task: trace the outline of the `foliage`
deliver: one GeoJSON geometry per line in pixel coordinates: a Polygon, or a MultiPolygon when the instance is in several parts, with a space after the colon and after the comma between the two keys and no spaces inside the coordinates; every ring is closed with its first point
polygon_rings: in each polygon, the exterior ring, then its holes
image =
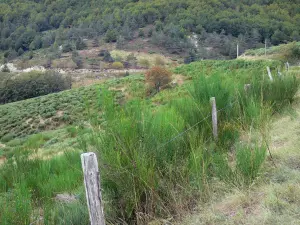
{"type": "MultiPolygon", "coordinates": [[[[1,125],[7,123],[13,127],[19,125],[11,122],[25,115],[19,115],[12,119],[10,113],[19,107],[30,108],[35,102],[39,111],[54,102],[71,107],[77,103],[73,100],[85,95],[84,109],[78,113],[83,116],[79,125],[67,127],[66,135],[78,138],[78,148],[84,152],[93,149],[98,155],[101,177],[101,185],[105,205],[104,209],[107,223],[148,224],[161,217],[165,223],[165,218],[175,217],[188,210],[201,199],[208,200],[210,193],[215,191],[212,186],[216,184],[216,178],[239,187],[251,187],[259,175],[266,155],[267,128],[270,117],[276,107],[283,107],[283,102],[290,98],[294,100],[295,92],[281,96],[274,93],[297,87],[297,81],[285,74],[281,79],[277,78],[272,82],[261,78],[267,65],[274,69],[282,64],[276,61],[251,61],[236,60],[232,61],[203,61],[179,67],[174,72],[193,79],[180,87],[167,90],[174,93],[174,98],[164,104],[158,104],[152,98],[146,99],[137,96],[119,104],[119,92],[108,91],[125,84],[132,96],[145,86],[137,87],[137,83],[143,84],[142,76],[129,77],[107,81],[106,85],[71,90],[42,97],[0,106],[1,125]],[[219,119],[219,140],[213,140],[211,129],[211,106],[209,100],[211,96],[216,96],[219,119]],[[240,135],[257,131],[259,139],[241,144],[240,135]],[[254,88],[248,92],[244,91],[244,83],[250,83],[254,88]],[[264,96],[275,96],[270,105],[270,98],[264,96]]],[[[29,153],[37,151],[54,140],[53,136],[44,133],[30,136],[22,140],[12,140],[6,143],[8,147],[15,146],[13,155],[0,169],[0,196],[1,223],[16,224],[40,216],[37,207],[43,209],[44,224],[89,224],[84,198],[79,152],[71,151],[59,156],[54,156],[48,160],[41,159],[29,153]],[[76,202],[61,204],[54,201],[56,193],[76,193],[76,202]],[[7,206],[2,199],[9,199],[7,206]],[[16,207],[15,202],[19,202],[21,207],[16,207]]],[[[162,90],[158,95],[167,96],[162,90]]]]}
{"type": "MultiPolygon", "coordinates": [[[[88,114],[94,111],[99,112],[99,107],[102,107],[97,102],[99,90],[104,87],[101,85],[94,85],[87,87],[77,88],[36,98],[29,99],[8,104],[0,105],[0,127],[1,125],[0,138],[1,142],[6,142],[17,137],[24,137],[46,130],[50,130],[70,124],[78,123],[85,120],[88,116],[88,114]],[[88,105],[89,109],[86,108],[88,105]]],[[[121,78],[114,80],[109,80],[103,86],[118,87],[120,85],[128,85],[128,89],[132,91],[132,96],[144,96],[144,78],[140,76],[129,76],[125,78],[121,78]]],[[[0,75],[2,77],[10,77],[10,74],[5,73],[0,75]]]]}
{"type": "Polygon", "coordinates": [[[171,72],[164,68],[163,68],[156,66],[147,71],[145,75],[145,80],[147,84],[157,92],[159,92],[161,88],[168,84],[171,80],[171,72]]]}
{"type": "Polygon", "coordinates": [[[1,82],[0,91],[0,103],[2,104],[26,99],[61,91],[71,88],[71,81],[67,78],[56,72],[48,72],[44,73],[38,72],[31,72],[20,76],[18,76],[11,78],[6,79],[1,82]]]}
{"type": "Polygon", "coordinates": [[[8,64],[4,64],[3,68],[2,66],[1,72],[9,73],[10,71],[7,65],[8,64]]]}
{"type": "MultiPolygon", "coordinates": [[[[270,38],[273,45],[287,41],[298,40],[300,31],[298,26],[299,20],[299,5],[296,1],[288,2],[281,2],[276,0],[264,1],[243,1],[237,2],[216,0],[212,3],[202,0],[196,0],[186,1],[178,0],[170,4],[170,0],[138,1],[119,1],[115,0],[104,2],[96,0],[91,3],[87,0],[84,0],[77,4],[72,1],[45,1],[16,0],[13,2],[1,1],[0,22],[0,50],[5,51],[12,49],[17,52],[20,48],[25,51],[51,47],[55,42],[61,45],[65,41],[74,41],[78,50],[84,48],[82,38],[96,38],[101,35],[108,42],[115,42],[120,35],[126,40],[133,40],[134,32],[141,28],[145,30],[146,25],[154,25],[154,32],[150,29],[148,35],[154,43],[165,48],[172,53],[180,53],[187,48],[187,36],[194,33],[201,35],[205,32],[209,34],[221,34],[223,29],[229,41],[233,37],[249,46],[253,46],[263,42],[265,38],[270,38]]],[[[226,41],[226,46],[222,49],[231,54],[228,50],[230,43],[226,41]]],[[[218,45],[225,45],[223,41],[218,45]]]]}
{"type": "Polygon", "coordinates": [[[112,64],[112,68],[115,69],[123,69],[124,67],[123,63],[121,62],[113,62],[112,64]]]}

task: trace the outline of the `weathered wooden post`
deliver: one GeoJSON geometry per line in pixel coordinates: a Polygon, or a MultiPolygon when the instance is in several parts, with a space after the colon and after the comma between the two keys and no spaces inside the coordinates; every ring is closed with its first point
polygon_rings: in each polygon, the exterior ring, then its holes
{"type": "Polygon", "coordinates": [[[271,81],[273,81],[273,79],[270,68],[268,65],[267,68],[268,75],[271,81]]]}
{"type": "Polygon", "coordinates": [[[248,93],[249,92],[251,88],[251,84],[246,84],[244,85],[244,89],[246,93],[247,95],[248,93]]]}
{"type": "Polygon", "coordinates": [[[91,225],[105,225],[105,221],[104,216],[102,198],[101,196],[100,177],[98,165],[96,154],[92,152],[88,153],[85,153],[81,154],[81,160],[84,178],[84,183],[86,192],[86,196],[89,213],[89,217],[90,219],[91,225]]]}
{"type": "Polygon", "coordinates": [[[239,44],[237,44],[237,59],[239,56],[239,44]]]}
{"type": "Polygon", "coordinates": [[[288,61],[287,63],[286,61],[286,70],[289,71],[290,66],[288,61]]]}
{"type": "Polygon", "coordinates": [[[213,135],[216,142],[218,139],[218,133],[217,118],[217,112],[216,101],[215,97],[213,97],[211,98],[212,110],[212,119],[213,135]]]}
{"type": "Polygon", "coordinates": [[[282,73],[280,71],[278,67],[277,71],[278,77],[282,78],[280,77],[282,77],[282,73]]]}

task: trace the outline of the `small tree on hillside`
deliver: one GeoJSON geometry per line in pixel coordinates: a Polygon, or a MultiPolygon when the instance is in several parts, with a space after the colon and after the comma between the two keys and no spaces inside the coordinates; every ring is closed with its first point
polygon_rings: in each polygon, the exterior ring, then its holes
{"type": "Polygon", "coordinates": [[[6,64],[2,67],[1,72],[4,72],[9,73],[10,71],[10,70],[7,65],[8,64],[6,64]]]}
{"type": "Polygon", "coordinates": [[[146,72],[145,79],[146,83],[158,93],[162,87],[166,86],[167,84],[171,82],[171,72],[167,70],[164,68],[156,66],[156,67],[151,68],[150,70],[146,72]]]}

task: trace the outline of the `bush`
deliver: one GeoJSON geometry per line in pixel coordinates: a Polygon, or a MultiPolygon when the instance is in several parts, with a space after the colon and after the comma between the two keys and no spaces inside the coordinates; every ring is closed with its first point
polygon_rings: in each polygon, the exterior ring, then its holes
{"type": "Polygon", "coordinates": [[[69,43],[67,43],[63,45],[62,48],[62,52],[67,53],[67,52],[71,52],[73,50],[73,46],[69,43]]]}
{"type": "Polygon", "coordinates": [[[117,32],[114,30],[108,30],[106,33],[105,38],[104,38],[106,42],[110,43],[111,42],[116,42],[117,40],[117,32]]]}
{"type": "Polygon", "coordinates": [[[112,62],[114,62],[114,60],[111,55],[107,50],[104,54],[103,59],[103,61],[111,63],[112,62]]]}
{"type": "Polygon", "coordinates": [[[160,57],[159,56],[155,57],[155,65],[158,66],[164,66],[165,65],[165,61],[160,57]]]}
{"type": "Polygon", "coordinates": [[[150,64],[150,62],[146,59],[141,59],[139,62],[139,63],[142,67],[149,68],[150,64]]]}
{"type": "Polygon", "coordinates": [[[3,104],[7,103],[26,99],[44,95],[61,91],[71,88],[71,80],[56,72],[48,72],[44,73],[40,72],[30,72],[21,76],[11,77],[8,78],[0,84],[0,103],[3,104]]]}
{"type": "Polygon", "coordinates": [[[161,88],[162,87],[168,84],[171,80],[171,72],[163,68],[159,67],[154,67],[147,71],[147,72],[145,76],[146,83],[152,88],[153,88],[157,91],[155,92],[159,92],[161,88]]]}
{"type": "Polygon", "coordinates": [[[112,68],[115,69],[123,69],[124,67],[124,65],[120,62],[115,62],[112,64],[112,68]]]}
{"type": "Polygon", "coordinates": [[[1,71],[4,72],[9,73],[10,71],[7,65],[6,64],[2,67],[1,71]]]}

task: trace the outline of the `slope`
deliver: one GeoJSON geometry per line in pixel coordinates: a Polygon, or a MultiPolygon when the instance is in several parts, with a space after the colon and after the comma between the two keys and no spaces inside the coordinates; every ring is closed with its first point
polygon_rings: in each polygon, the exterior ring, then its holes
{"type": "Polygon", "coordinates": [[[270,132],[271,141],[270,148],[270,153],[266,165],[265,165],[260,177],[250,189],[243,189],[222,184],[216,182],[212,192],[219,190],[213,196],[211,201],[199,204],[192,215],[186,217],[182,224],[241,224],[299,224],[300,202],[300,154],[299,150],[300,142],[299,134],[300,122],[300,96],[299,92],[296,101],[289,107],[275,116],[271,125],[270,132]]]}

